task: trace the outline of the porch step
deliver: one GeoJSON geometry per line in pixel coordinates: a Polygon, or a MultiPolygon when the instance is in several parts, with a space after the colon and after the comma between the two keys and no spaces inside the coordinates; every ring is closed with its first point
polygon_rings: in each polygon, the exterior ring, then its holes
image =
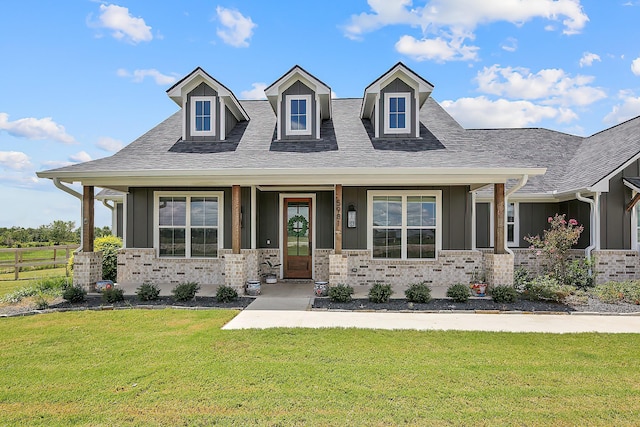
{"type": "Polygon", "coordinates": [[[311,306],[313,301],[313,297],[270,297],[260,296],[245,308],[245,310],[267,310],[290,311],[307,311],[311,306]]]}

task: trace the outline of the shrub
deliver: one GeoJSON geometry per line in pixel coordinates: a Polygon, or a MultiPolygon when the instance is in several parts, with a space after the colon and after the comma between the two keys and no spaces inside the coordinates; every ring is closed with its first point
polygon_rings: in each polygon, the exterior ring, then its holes
{"type": "Polygon", "coordinates": [[[519,267],[514,272],[514,277],[513,281],[514,283],[514,287],[518,290],[522,291],[527,283],[531,280],[529,272],[525,268],[519,267]]]}
{"type": "Polygon", "coordinates": [[[390,297],[393,293],[392,288],[390,284],[376,283],[370,288],[368,295],[368,297],[371,302],[378,303],[384,303],[389,301],[390,297]]]}
{"type": "Polygon", "coordinates": [[[494,287],[491,291],[493,301],[497,303],[512,303],[516,301],[518,297],[518,292],[514,287],[510,286],[503,285],[499,285],[494,287]]]}
{"type": "Polygon", "coordinates": [[[102,292],[102,300],[108,303],[113,303],[117,302],[124,301],[124,294],[122,289],[114,287],[106,289],[102,292]]]}
{"type": "Polygon", "coordinates": [[[142,301],[148,301],[157,300],[159,296],[160,290],[158,286],[154,284],[148,282],[144,282],[142,285],[137,288],[136,293],[137,297],[142,301]]]}
{"type": "Polygon", "coordinates": [[[574,260],[568,265],[564,284],[572,285],[579,289],[585,290],[591,288],[595,285],[595,274],[590,274],[589,271],[592,267],[594,263],[593,260],[583,258],[574,260]]]}
{"type": "Polygon", "coordinates": [[[596,286],[592,293],[603,302],[608,303],[619,303],[624,302],[637,305],[640,304],[640,281],[626,281],[622,282],[608,282],[604,284],[596,286]]]}
{"type": "Polygon", "coordinates": [[[86,291],[82,287],[76,286],[69,286],[63,291],[62,298],[71,303],[79,303],[85,301],[86,295],[86,291]]]}
{"type": "Polygon", "coordinates": [[[405,296],[409,302],[420,303],[428,303],[431,299],[431,290],[428,285],[424,282],[418,283],[411,284],[405,292],[405,296]]]}
{"type": "Polygon", "coordinates": [[[176,301],[182,302],[191,300],[195,299],[195,294],[199,291],[200,287],[199,283],[193,282],[187,282],[179,284],[173,288],[172,293],[176,301]]]}
{"type": "Polygon", "coordinates": [[[351,295],[355,292],[351,286],[342,284],[337,285],[329,288],[328,293],[330,300],[334,302],[348,302],[352,300],[351,295]]]}
{"type": "Polygon", "coordinates": [[[226,303],[234,301],[238,298],[238,294],[236,290],[229,286],[223,285],[219,286],[216,292],[216,300],[222,303],[226,303]]]}
{"type": "Polygon", "coordinates": [[[571,286],[561,284],[554,276],[547,275],[537,277],[525,284],[523,294],[532,300],[550,300],[558,302],[562,302],[568,296],[575,292],[575,288],[571,286]]]}
{"type": "Polygon", "coordinates": [[[102,273],[103,279],[115,281],[117,280],[117,257],[118,251],[122,246],[122,240],[116,236],[110,235],[95,239],[94,244],[94,251],[98,252],[102,252],[102,273]]]}
{"type": "Polygon", "coordinates": [[[44,310],[48,308],[49,307],[49,303],[45,293],[43,292],[39,292],[34,298],[34,302],[37,310],[44,310]]]}
{"type": "Polygon", "coordinates": [[[42,293],[50,295],[60,295],[61,290],[67,286],[67,277],[53,277],[51,278],[42,278],[32,285],[20,288],[13,292],[3,297],[0,301],[10,303],[18,303],[24,298],[38,295],[42,293]]]}
{"type": "Polygon", "coordinates": [[[469,298],[470,291],[467,285],[461,284],[455,284],[450,286],[447,290],[446,295],[451,298],[455,302],[467,302],[469,298]]]}

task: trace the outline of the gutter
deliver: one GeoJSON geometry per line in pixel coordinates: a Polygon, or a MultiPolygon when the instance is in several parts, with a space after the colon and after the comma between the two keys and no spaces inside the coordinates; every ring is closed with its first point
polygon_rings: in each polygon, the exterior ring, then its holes
{"type": "Polygon", "coordinates": [[[504,222],[505,222],[504,226],[505,232],[504,234],[505,244],[504,246],[507,253],[514,255],[513,251],[508,247],[507,236],[506,229],[507,231],[506,221],[507,217],[506,214],[508,207],[508,198],[514,193],[526,185],[529,175],[525,173],[521,178],[519,182],[513,187],[505,193],[504,204],[505,202],[504,212],[505,210],[504,222]]]}
{"type": "MultiPolygon", "coordinates": [[[[56,187],[65,192],[79,199],[81,203],[80,202],[81,208],[81,218],[84,218],[84,214],[83,209],[84,207],[82,194],[81,194],[74,190],[66,186],[61,183],[59,178],[53,178],[53,182],[56,187]]],[[[80,229],[80,247],[75,251],[77,252],[81,251],[81,248],[83,248],[84,238],[83,227],[81,222],[80,229]]]]}

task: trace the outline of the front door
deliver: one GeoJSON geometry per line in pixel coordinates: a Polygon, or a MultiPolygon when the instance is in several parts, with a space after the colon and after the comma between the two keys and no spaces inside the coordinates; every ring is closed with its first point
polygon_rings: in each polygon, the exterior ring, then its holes
{"type": "Polygon", "coordinates": [[[309,198],[284,198],[284,222],[283,227],[284,239],[284,253],[283,272],[284,278],[294,278],[307,279],[312,277],[312,226],[311,207],[312,200],[309,198]]]}

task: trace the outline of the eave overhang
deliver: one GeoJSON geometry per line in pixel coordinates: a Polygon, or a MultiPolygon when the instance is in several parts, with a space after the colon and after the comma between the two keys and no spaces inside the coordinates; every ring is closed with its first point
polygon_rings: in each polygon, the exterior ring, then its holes
{"type": "Polygon", "coordinates": [[[320,102],[321,116],[322,119],[331,119],[331,91],[330,87],[298,65],[295,65],[281,77],[265,89],[265,95],[269,101],[273,110],[277,115],[277,105],[280,95],[287,89],[297,81],[300,81],[315,92],[320,102]]]}

